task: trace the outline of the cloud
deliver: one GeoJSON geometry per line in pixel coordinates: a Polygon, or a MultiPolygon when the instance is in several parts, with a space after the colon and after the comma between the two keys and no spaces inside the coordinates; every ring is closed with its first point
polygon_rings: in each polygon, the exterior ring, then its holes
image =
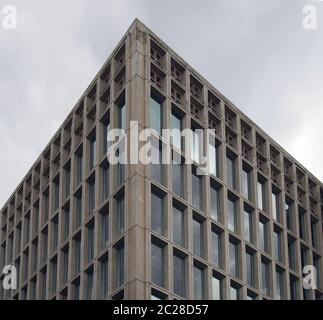
{"type": "MultiPolygon", "coordinates": [[[[323,66],[320,59],[323,55],[322,28],[311,32],[302,30],[302,7],[308,3],[302,0],[275,0],[269,1],[245,0],[171,1],[142,0],[136,1],[124,0],[114,1],[98,0],[94,1],[32,0],[23,2],[11,0],[18,10],[18,30],[9,32],[0,29],[0,57],[1,61],[0,84],[0,148],[2,152],[0,159],[0,206],[4,203],[24,176],[77,101],[135,17],[140,18],[167,43],[269,134],[298,160],[323,181],[323,168],[320,162],[323,152],[319,142],[323,140],[320,121],[323,115],[323,101],[322,84],[323,66]]],[[[323,4],[317,3],[320,10],[323,14],[323,4]]],[[[0,7],[8,3],[0,0],[0,7]]],[[[323,15],[319,23],[323,23],[323,15]]]]}

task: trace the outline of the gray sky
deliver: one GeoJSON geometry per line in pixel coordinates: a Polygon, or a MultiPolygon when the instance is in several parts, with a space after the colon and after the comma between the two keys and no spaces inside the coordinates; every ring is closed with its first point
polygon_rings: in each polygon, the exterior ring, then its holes
{"type": "Polygon", "coordinates": [[[18,17],[17,30],[4,30],[0,24],[0,138],[0,208],[25,175],[132,22],[136,16],[151,29],[282,146],[322,181],[323,133],[321,122],[323,118],[323,3],[306,0],[215,0],[191,1],[119,0],[115,1],[101,0],[30,0],[26,1],[0,0],[0,23],[3,17],[1,8],[8,3],[16,5],[18,17]],[[318,29],[313,32],[302,28],[303,7],[310,4],[316,5],[318,12],[318,29]]]}

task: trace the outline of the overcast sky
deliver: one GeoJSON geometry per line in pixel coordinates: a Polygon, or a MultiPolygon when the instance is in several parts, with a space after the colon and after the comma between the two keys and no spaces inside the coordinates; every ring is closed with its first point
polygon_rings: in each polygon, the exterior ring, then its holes
{"type": "Polygon", "coordinates": [[[12,193],[61,124],[132,22],[136,16],[151,29],[265,131],[322,181],[323,177],[323,132],[322,128],[323,106],[323,3],[306,0],[229,0],[191,1],[119,0],[115,1],[101,0],[30,0],[26,1],[0,0],[0,23],[3,17],[2,9],[5,4],[16,4],[18,18],[17,30],[5,30],[0,26],[0,209],[12,193]],[[313,3],[318,9],[318,29],[314,31],[303,30],[303,7],[313,3]]]}

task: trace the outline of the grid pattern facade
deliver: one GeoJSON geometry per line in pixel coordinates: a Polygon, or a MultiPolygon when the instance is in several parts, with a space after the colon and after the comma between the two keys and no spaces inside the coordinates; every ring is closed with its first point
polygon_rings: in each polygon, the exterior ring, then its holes
{"type": "Polygon", "coordinates": [[[0,299],[322,299],[322,240],[323,184],[301,165],[138,20],[135,21],[51,141],[1,211],[0,271],[7,264],[15,265],[19,273],[18,289],[9,291],[0,287],[0,299]],[[190,129],[197,134],[193,137],[193,165],[182,163],[187,151],[182,139],[176,135],[172,141],[172,155],[176,162],[171,165],[110,165],[105,156],[108,149],[107,134],[111,128],[122,128],[129,132],[130,120],[137,120],[140,130],[153,127],[157,134],[152,138],[158,149],[166,142],[158,134],[164,128],[190,129]],[[316,290],[304,290],[302,286],[302,270],[305,265],[314,265],[318,272],[318,285],[316,290]],[[198,175],[200,149],[210,158],[210,175],[198,175]],[[204,142],[198,139],[197,129],[215,129],[215,134],[207,140],[208,131],[203,130],[204,142]]]}

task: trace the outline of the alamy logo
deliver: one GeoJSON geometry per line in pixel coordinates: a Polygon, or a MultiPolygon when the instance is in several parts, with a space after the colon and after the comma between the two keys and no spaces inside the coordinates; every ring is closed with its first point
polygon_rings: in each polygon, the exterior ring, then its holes
{"type": "Polygon", "coordinates": [[[11,5],[7,5],[3,7],[2,12],[2,25],[3,29],[8,30],[16,30],[17,28],[17,11],[15,6],[11,5]]]}
{"type": "Polygon", "coordinates": [[[4,267],[2,273],[3,277],[2,284],[4,289],[7,290],[13,289],[13,290],[17,289],[17,270],[15,266],[11,265],[8,265],[4,267]]]}
{"type": "Polygon", "coordinates": [[[311,290],[313,290],[317,288],[317,271],[314,265],[307,265],[302,269],[304,277],[303,280],[303,288],[307,290],[313,289],[311,290]]]}
{"type": "MultiPolygon", "coordinates": [[[[304,6],[302,11],[303,15],[303,19],[302,24],[304,29],[307,30],[317,30],[318,28],[318,9],[315,5],[311,4],[312,5],[309,4],[304,6]]],[[[323,0],[312,0],[312,2],[323,2],[323,0]]]]}

